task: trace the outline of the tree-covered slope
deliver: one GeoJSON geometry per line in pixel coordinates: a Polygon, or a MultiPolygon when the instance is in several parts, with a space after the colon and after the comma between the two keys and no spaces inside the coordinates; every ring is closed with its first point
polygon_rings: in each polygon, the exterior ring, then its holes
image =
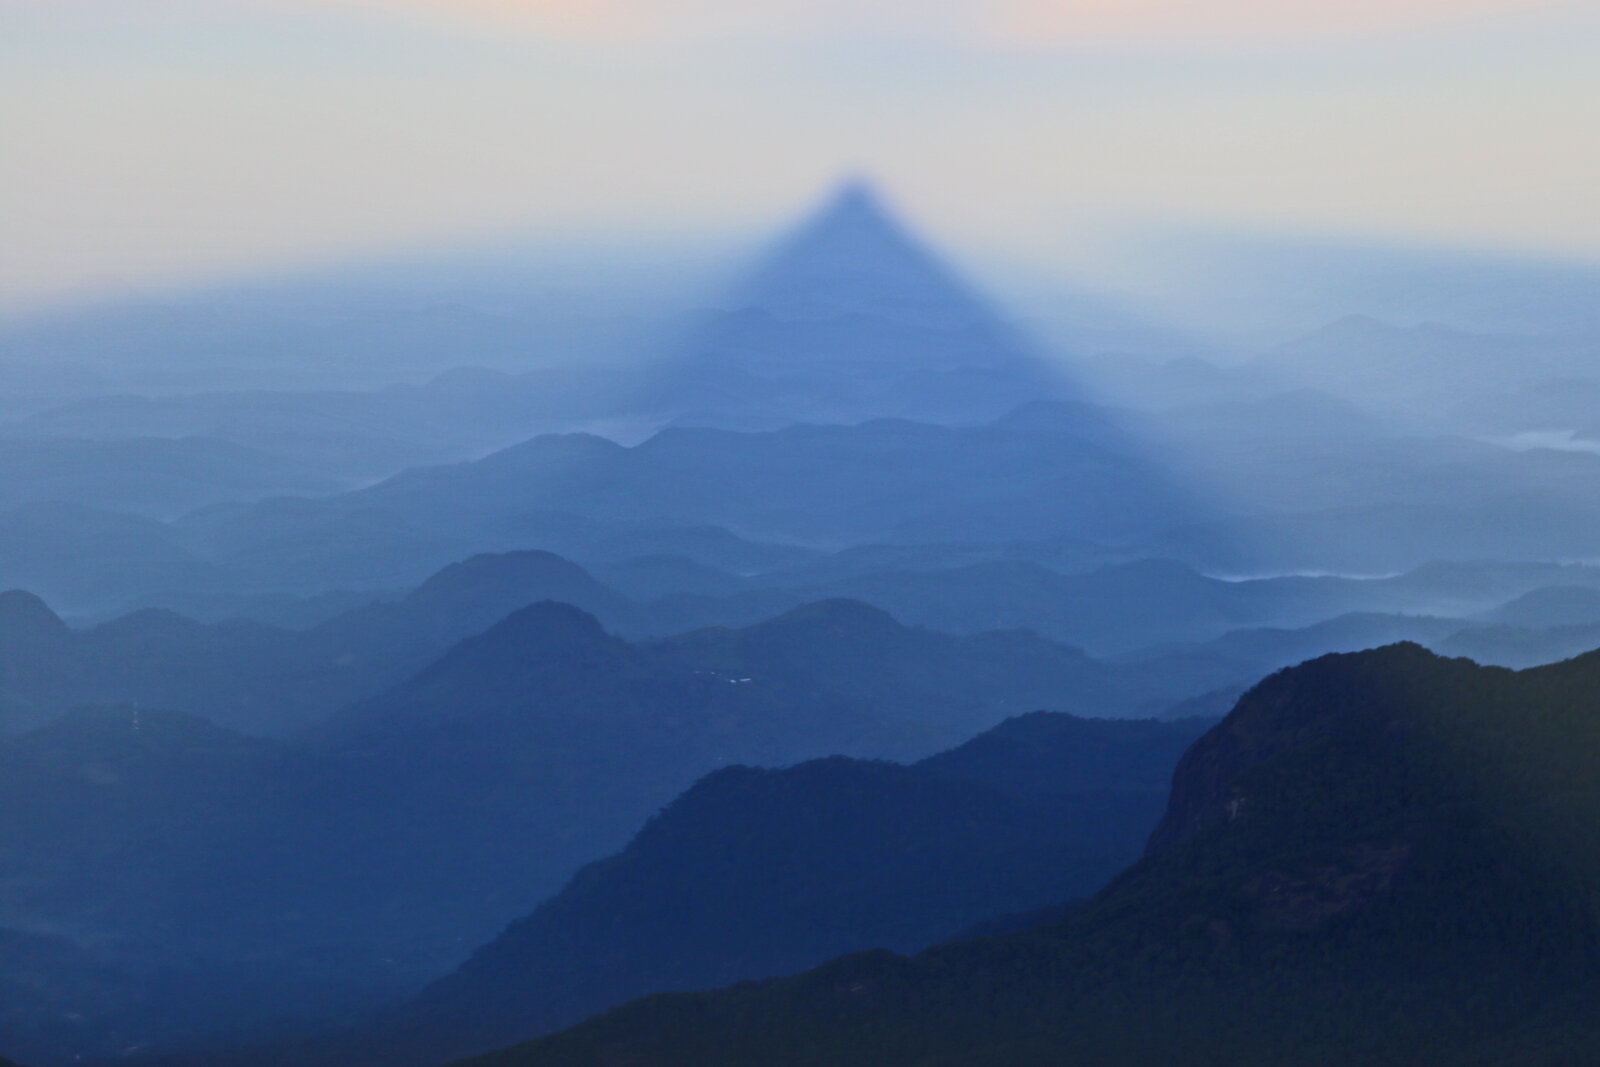
{"type": "Polygon", "coordinates": [[[649,822],[623,851],[580,872],[559,894],[516,923],[381,1027],[326,1050],[330,1063],[425,1064],[566,1026],[591,1013],[647,992],[708,988],[734,981],[796,972],[847,951],[879,946],[913,952],[979,923],[1089,895],[1137,855],[1164,803],[1173,765],[1206,723],[1090,720],[1043,712],[1016,718],[962,746],[911,766],[834,757],[776,770],[732,766],[707,775],[649,822]]]}
{"type": "Polygon", "coordinates": [[[131,703],[193,713],[242,731],[282,736],[304,729],[354,701],[372,696],[400,682],[457,643],[532,602],[554,598],[603,615],[612,626],[635,607],[571,562],[547,552],[525,551],[469,558],[445,568],[402,598],[351,609],[306,630],[291,630],[239,620],[203,624],[165,610],[145,609],[84,629],[71,629],[36,596],[19,590],[0,593],[0,729],[13,731],[41,725],[80,705],[131,703]]]}
{"type": "Polygon", "coordinates": [[[480,1067],[537,1065],[898,1064],[1575,1064],[1590,1062],[1600,1034],[1600,774],[1600,654],[1520,673],[1436,657],[1414,645],[1323,658],[1266,679],[1184,757],[1149,854],[1068,918],[1020,932],[948,944],[909,958],[882,951],[849,956],[794,978],[639,1001],[560,1034],[474,1061],[480,1067]]]}
{"type": "MultiPolygon", "coordinates": [[[[880,611],[849,601],[812,605],[748,631],[720,629],[651,644],[628,644],[579,608],[543,601],[499,618],[498,608],[545,588],[603,596],[583,570],[543,552],[468,560],[399,602],[354,611],[310,632],[196,623],[153,611],[76,632],[28,594],[0,594],[0,701],[37,699],[25,718],[68,699],[129,695],[114,707],[72,712],[17,735],[0,735],[0,927],[65,935],[140,982],[170,991],[134,1003],[127,1025],[95,1006],[73,1032],[134,1035],[127,1043],[172,1044],[175,1001],[219,1008],[192,1028],[271,1013],[319,1019],[428,983],[556,891],[583,865],[622,848],[638,827],[702,775],[734,762],[778,766],[828,755],[918,758],[1036,707],[1130,705],[1135,674],[1023,632],[955,637],[903,626],[880,611]],[[296,740],[249,738],[192,712],[224,692],[262,721],[295,711],[276,702],[352,671],[371,685],[414,655],[409,675],[296,740]],[[431,661],[427,650],[488,618],[500,620],[431,661]],[[164,711],[163,695],[192,710],[164,711]],[[221,993],[222,971],[240,995],[221,993]],[[304,669],[272,680],[284,663],[304,669]]],[[[800,967],[868,942],[846,941],[792,965],[800,967]]],[[[596,1008],[660,986],[643,985],[589,1007],[596,1008]]],[[[1141,821],[1154,824],[1153,800],[1144,796],[1141,821]]],[[[62,1040],[63,1056],[84,1049],[62,1040]]]]}
{"type": "Polygon", "coordinates": [[[889,613],[859,600],[836,598],[803,605],[746,628],[711,627],[644,644],[660,662],[772,690],[782,698],[817,709],[831,707],[872,709],[873,715],[891,724],[875,754],[900,759],[919,757],[959,743],[1009,717],[1044,708],[1060,710],[1092,709],[1098,715],[1121,717],[1141,705],[1156,705],[1162,680],[1151,679],[1161,668],[1141,672],[1092,658],[1075,647],[1047,640],[1028,630],[998,630],[960,636],[902,623],[889,613]]]}
{"type": "Polygon", "coordinates": [[[478,919],[468,935],[480,940],[560,886],[576,867],[619,849],[642,822],[707,772],[732,763],[783,765],[836,754],[862,758],[919,758],[965,740],[1013,715],[1069,703],[1078,707],[1102,692],[1113,706],[1129,675],[1024,632],[956,638],[906,626],[866,605],[837,601],[806,607],[750,630],[705,632],[658,644],[634,645],[606,633],[595,618],[567,605],[540,603],[524,608],[454,648],[412,679],[343,713],[319,732],[320,747],[356,780],[373,784],[356,802],[375,806],[373,823],[407,828],[366,848],[420,930],[463,908],[478,919]],[[524,906],[513,911],[507,898],[487,899],[484,886],[519,887],[524,906]]]}

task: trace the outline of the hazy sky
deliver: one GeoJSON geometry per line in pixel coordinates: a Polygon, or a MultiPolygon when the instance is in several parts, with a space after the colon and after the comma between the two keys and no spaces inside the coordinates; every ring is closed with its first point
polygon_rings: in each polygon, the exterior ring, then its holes
{"type": "Polygon", "coordinates": [[[1600,0],[321,0],[0,0],[0,305],[18,308],[111,284],[160,285],[401,249],[531,233],[739,231],[784,220],[844,172],[870,173],[945,243],[1007,249],[1046,262],[1067,252],[1085,227],[1113,224],[1196,224],[1553,252],[1600,260],[1600,0]]]}

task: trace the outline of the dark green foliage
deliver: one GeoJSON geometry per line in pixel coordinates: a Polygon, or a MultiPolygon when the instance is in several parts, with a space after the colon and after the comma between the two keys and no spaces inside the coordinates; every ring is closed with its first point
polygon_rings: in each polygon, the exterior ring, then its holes
{"type": "Polygon", "coordinates": [[[489,1065],[861,1065],[1188,1064],[1468,1065],[1580,1063],[1600,1045],[1600,730],[1600,655],[1519,674],[1436,657],[1414,645],[1325,658],[1268,678],[1184,757],[1152,853],[1067,918],[1027,930],[943,946],[909,959],[883,953],[844,958],[804,975],[712,993],[650,998],[547,1039],[472,1062],[489,1065]]]}

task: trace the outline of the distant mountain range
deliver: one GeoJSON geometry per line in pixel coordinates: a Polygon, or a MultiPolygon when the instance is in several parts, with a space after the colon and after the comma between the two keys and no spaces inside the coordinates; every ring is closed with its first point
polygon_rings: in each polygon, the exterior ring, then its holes
{"type": "MultiPolygon", "coordinates": [[[[287,737],[400,682],[453,645],[536,600],[561,600],[595,615],[605,627],[687,666],[747,674],[797,666],[769,663],[765,638],[806,617],[806,605],[854,600],[860,639],[949,647],[907,659],[917,670],[841,671],[829,663],[806,684],[847,681],[851,699],[895,708],[926,699],[930,712],[979,691],[1012,694],[997,716],[1036,707],[1112,716],[1161,715],[1174,703],[1214,691],[1237,693],[1255,677],[1325,651],[1353,651],[1401,639],[1511,667],[1564,659],[1600,643],[1600,569],[1578,565],[1480,563],[1436,566],[1385,579],[1291,577],[1222,582],[1170,561],[1141,561],[1067,575],[1024,559],[923,571],[946,553],[884,548],[848,552],[786,571],[744,578],[677,558],[647,558],[606,569],[639,593],[688,585],[712,592],[674,594],[642,602],[623,595],[569,560],[542,551],[483,555],[447,567],[407,594],[383,602],[352,594],[331,604],[360,603],[309,627],[294,628],[233,620],[204,625],[168,611],[144,609],[89,628],[70,628],[38,598],[17,590],[0,596],[0,727],[13,730],[43,723],[75,706],[129,703],[194,713],[246,732],[287,737]],[[1090,645],[1097,659],[1064,645],[1090,645]],[[907,630],[889,616],[927,629],[907,630]]],[[[929,743],[948,744],[987,722],[954,719],[957,731],[929,743]]],[[[1049,559],[1049,545],[1016,546],[1018,555],[1049,559]]],[[[293,621],[294,602],[280,610],[293,621]]]]}
{"type": "Polygon", "coordinates": [[[356,1009],[437,975],[556,888],[579,866],[621,846],[644,820],[703,773],[733,763],[785,764],[829,755],[923,757],[1019,713],[1050,706],[1131,713],[1177,683],[1146,666],[1118,669],[1023,631],[958,637],[903,626],[879,610],[845,600],[814,603],[758,625],[631,645],[577,608],[546,601],[522,608],[472,634],[496,604],[539,586],[603,600],[607,592],[575,566],[548,555],[462,564],[397,604],[362,609],[321,630],[300,633],[236,624],[202,626],[172,615],[144,613],[77,633],[27,593],[0,595],[0,679],[14,715],[52,721],[0,741],[0,928],[65,935],[94,950],[86,962],[149,994],[153,1008],[96,1015],[94,1041],[110,1040],[104,1026],[170,1047],[192,1026],[259,1025],[356,1009]],[[250,738],[188,713],[161,710],[166,699],[204,707],[212,699],[236,720],[274,721],[298,739],[250,738]],[[208,1021],[160,1007],[215,984],[208,1021]],[[374,692],[336,714],[327,706],[360,681],[374,692]],[[60,712],[74,701],[121,697],[121,706],[60,712]],[[402,668],[408,654],[427,666],[402,668]]]}
{"type": "MultiPolygon", "coordinates": [[[[1361,405],[1365,410],[1413,425],[1454,432],[1463,418],[1484,419],[1484,401],[1552,381],[1593,380],[1600,355],[1600,338],[1564,332],[1546,336],[1471,332],[1432,322],[1404,328],[1363,316],[1351,316],[1266,352],[1254,360],[1254,370],[1323,391],[1361,405]]],[[[1505,411],[1494,424],[1506,428],[1505,411]]],[[[1548,418],[1548,409],[1534,417],[1548,418]]]]}
{"type": "MultiPolygon", "coordinates": [[[[234,729],[277,736],[294,736],[349,704],[395,686],[450,648],[535,601],[559,600],[594,614],[613,632],[682,635],[647,639],[641,647],[660,662],[684,669],[791,679],[783,684],[904,713],[941,736],[904,734],[896,744],[946,744],[1018,710],[1050,706],[1087,714],[1122,716],[1158,713],[1166,704],[1244,679],[1235,666],[1188,653],[1169,661],[1156,652],[1135,668],[1113,666],[1024,629],[1031,620],[1062,628],[1030,605],[1064,587],[1085,597],[1084,612],[1118,596],[1144,596],[1149,592],[1136,571],[1092,576],[1077,582],[1024,567],[1011,583],[1012,597],[984,598],[983,572],[922,584],[914,574],[879,575],[872,583],[846,583],[922,617],[956,596],[979,597],[969,611],[944,615],[963,627],[991,616],[1007,630],[952,635],[903,626],[884,611],[822,589],[772,590],[717,599],[672,597],[644,606],[618,594],[571,561],[541,551],[480,556],[446,568],[403,597],[350,609],[308,629],[296,630],[234,620],[203,625],[168,611],[146,609],[85,629],[71,629],[40,598],[17,590],[0,596],[0,721],[13,730],[43,723],[78,705],[126,703],[202,714],[234,729]],[[873,640],[885,642],[870,663],[860,659],[873,640]],[[785,660],[800,647],[807,659],[785,660]]],[[[1208,620],[1215,608],[1195,608],[1208,620]]]]}
{"type": "MultiPolygon", "coordinates": [[[[1049,353],[862,184],[849,184],[756,257],[702,308],[591,312],[499,277],[464,303],[385,293],[224,293],[0,328],[0,695],[0,1048],[42,1067],[161,1058],[162,1067],[421,1067],[544,1034],[481,1062],[500,1064],[1179,1064],[1572,1064],[1592,1059],[1600,977],[1595,764],[1600,525],[1600,349],[1583,311],[1593,272],[1473,271],[1451,283],[1460,326],[1350,316],[1260,353],[1229,352],[1111,310],[1067,328],[1084,350],[1049,353]],[[1416,646],[1513,667],[1577,658],[1523,673],[1439,659],[1416,646]]],[[[1421,299],[1420,275],[1388,272],[1404,292],[1365,295],[1381,312],[1421,299]]]]}
{"type": "Polygon", "coordinates": [[[78,504],[138,516],[171,519],[200,507],[224,501],[246,501],[274,495],[322,495],[350,488],[351,482],[309,462],[297,461],[222,439],[196,436],[175,438],[134,437],[112,441],[63,438],[0,438],[0,510],[52,503],[78,504]]]}
{"type": "MultiPolygon", "coordinates": [[[[163,377],[96,391],[0,424],[0,585],[33,589],[68,612],[108,615],[140,604],[179,608],[353,589],[394,591],[472,554],[543,547],[596,567],[664,553],[746,575],[869,544],[987,546],[990,560],[1018,541],[1074,540],[1085,559],[1174,558],[1209,572],[1397,572],[1440,560],[1585,560],[1599,512],[1600,432],[1580,400],[1598,388],[1592,331],[1496,333],[1351,316],[1227,368],[1209,365],[1174,337],[1166,360],[1098,351],[1092,367],[1039,351],[1005,313],[906,228],[872,188],[849,182],[733,278],[706,313],[682,312],[646,357],[569,320],[570,331],[496,288],[493,309],[446,303],[411,308],[392,292],[277,293],[275,310],[236,294],[206,307],[125,309],[0,331],[0,353],[20,374],[41,359],[69,378],[144,366],[158,337],[173,351],[163,377]],[[297,367],[343,385],[287,387],[297,367]],[[382,351],[398,380],[374,381],[382,351]],[[468,363],[449,370],[440,353],[458,350],[468,363]]],[[[1559,271],[1546,280],[1571,295],[1594,279],[1559,271]]]]}
{"type": "MultiPolygon", "coordinates": [[[[1020,433],[983,428],[954,429],[888,420],[847,427],[801,426],[764,434],[672,428],[632,448],[581,435],[541,437],[471,464],[412,471],[366,489],[321,500],[285,500],[207,513],[177,527],[185,542],[241,582],[291,591],[396,582],[428,559],[443,564],[468,553],[539,545],[558,549],[585,525],[612,539],[629,528],[682,537],[706,526],[720,527],[747,541],[836,549],[871,542],[988,541],[1070,536],[1093,542],[1138,540],[1206,516],[1140,458],[1112,451],[1065,428],[1020,433]]],[[[700,562],[746,570],[731,558],[696,554],[700,562]]],[[[633,549],[628,555],[658,554],[672,549],[633,549]]],[[[590,561],[606,547],[592,545],[590,561]]]]}
{"type": "MultiPolygon", "coordinates": [[[[719,309],[656,324],[551,322],[522,310],[482,312],[463,305],[318,310],[297,315],[244,306],[185,317],[184,309],[107,312],[58,329],[0,331],[0,353],[20,371],[22,392],[78,398],[12,419],[3,429],[20,438],[57,440],[55,447],[141,438],[203,438],[214,451],[231,443],[346,480],[374,480],[409,466],[473,459],[541,432],[587,428],[636,436],[670,421],[770,429],[801,422],[853,422],[886,417],[965,423],[987,421],[1022,403],[1064,393],[1065,382],[982,297],[900,225],[873,189],[849,183],[747,270],[716,301],[719,309]],[[154,377],[141,346],[165,334],[168,364],[154,377]],[[641,340],[618,344],[619,337],[654,332],[655,359],[640,360],[641,340]],[[555,359],[537,346],[568,327],[555,359]],[[439,354],[452,351],[465,363],[452,369],[439,354]]],[[[254,496],[319,491],[259,479],[254,496]]],[[[71,502],[107,506],[79,492],[71,502]]]]}
{"type": "MultiPolygon", "coordinates": [[[[1378,432],[1344,407],[1304,393],[1251,404],[1195,408],[1155,418],[1069,403],[1032,404],[985,425],[954,428],[891,420],[755,432],[673,427],[630,448],[584,434],[540,436],[472,462],[415,469],[358,490],[334,495],[215,504],[168,523],[70,503],[31,503],[0,511],[0,584],[33,589],[68,611],[103,615],[145,604],[218,614],[277,611],[286,599],[343,590],[386,592],[415,585],[446,565],[475,554],[543,547],[597,569],[668,556],[770,585],[864,573],[874,552],[886,570],[914,561],[918,572],[1018,559],[1069,572],[1140,558],[1172,558],[1213,574],[1397,573],[1440,561],[1544,561],[1586,559],[1600,510],[1600,455],[1576,449],[1512,449],[1460,438],[1415,439],[1378,432]]],[[[698,578],[656,570],[655,595],[706,593],[698,578]]],[[[864,595],[837,587],[825,595],[864,595]]],[[[1141,643],[1171,638],[1152,631],[1141,643]]]]}

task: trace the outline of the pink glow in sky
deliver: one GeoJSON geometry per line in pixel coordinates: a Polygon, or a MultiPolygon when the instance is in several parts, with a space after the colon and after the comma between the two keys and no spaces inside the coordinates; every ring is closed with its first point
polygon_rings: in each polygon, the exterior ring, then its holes
{"type": "Polygon", "coordinates": [[[711,34],[850,34],[934,36],[971,43],[1038,46],[1219,44],[1383,33],[1566,6],[1562,0],[755,0],[387,0],[345,0],[366,6],[428,10],[458,18],[485,18],[533,32],[580,36],[697,36],[711,34]]]}
{"type": "Polygon", "coordinates": [[[1262,43],[1384,33],[1463,23],[1494,16],[1527,16],[1541,11],[1589,7],[1585,0],[0,0],[0,15],[21,12],[83,22],[122,23],[215,18],[252,13],[310,17],[347,10],[418,12],[448,20],[558,37],[678,39],[713,36],[845,36],[862,33],[885,37],[937,38],[974,45],[1078,46],[1211,45],[1221,42],[1262,43]]]}
{"type": "Polygon", "coordinates": [[[772,226],[805,205],[842,172],[865,171],[881,179],[911,212],[953,236],[1046,258],[1072,246],[1071,228],[1106,221],[1236,227],[1507,248],[1599,259],[1600,0],[491,0],[0,0],[0,309],[76,290],[99,277],[181,279],[424,244],[548,230],[772,226]]]}

